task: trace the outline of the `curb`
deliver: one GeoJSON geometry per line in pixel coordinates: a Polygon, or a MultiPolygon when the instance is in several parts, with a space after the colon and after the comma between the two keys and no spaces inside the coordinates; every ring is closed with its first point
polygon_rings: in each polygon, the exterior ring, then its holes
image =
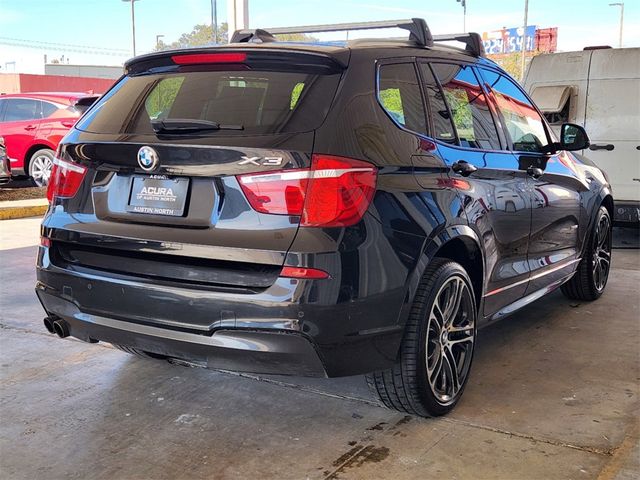
{"type": "Polygon", "coordinates": [[[39,216],[43,216],[48,209],[48,205],[19,205],[4,206],[0,205],[0,220],[16,219],[39,216]]]}

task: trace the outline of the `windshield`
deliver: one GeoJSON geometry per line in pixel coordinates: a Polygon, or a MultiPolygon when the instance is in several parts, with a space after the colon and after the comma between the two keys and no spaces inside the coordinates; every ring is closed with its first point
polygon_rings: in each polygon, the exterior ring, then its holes
{"type": "MultiPolygon", "coordinates": [[[[240,70],[236,71],[197,71],[129,76],[125,77],[107,94],[96,105],[75,127],[80,130],[96,133],[154,134],[152,120],[202,120],[221,124],[243,126],[236,131],[225,131],[225,135],[243,135],[309,131],[319,127],[327,114],[338,84],[340,74],[324,75],[296,72],[255,71],[240,70]]],[[[216,131],[211,130],[197,134],[216,135],[216,131]]]]}

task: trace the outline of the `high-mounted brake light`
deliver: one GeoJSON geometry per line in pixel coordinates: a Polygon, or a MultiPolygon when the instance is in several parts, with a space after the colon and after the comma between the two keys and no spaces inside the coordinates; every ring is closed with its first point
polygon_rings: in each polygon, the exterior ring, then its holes
{"type": "Polygon", "coordinates": [[[56,198],[71,198],[76,194],[86,174],[87,169],[83,166],[57,158],[54,158],[52,170],[47,190],[47,197],[50,204],[56,198]]]}
{"type": "Polygon", "coordinates": [[[313,154],[311,169],[282,170],[257,174],[238,175],[238,180],[252,208],[261,213],[301,216],[300,225],[310,227],[340,227],[353,225],[361,219],[368,208],[375,192],[377,173],[376,167],[366,162],[343,157],[318,154],[313,154]]]}
{"type": "Polygon", "coordinates": [[[174,63],[180,65],[210,64],[213,63],[241,63],[245,61],[247,55],[244,53],[196,53],[192,54],[187,54],[173,55],[171,58],[174,63]]]}

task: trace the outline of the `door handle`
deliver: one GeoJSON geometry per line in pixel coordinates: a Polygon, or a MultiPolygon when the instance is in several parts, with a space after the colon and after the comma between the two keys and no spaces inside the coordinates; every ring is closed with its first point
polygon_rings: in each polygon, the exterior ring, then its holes
{"type": "Polygon", "coordinates": [[[540,178],[544,173],[544,172],[541,168],[535,167],[529,167],[527,170],[527,174],[532,177],[536,179],[540,178]]]}
{"type": "Polygon", "coordinates": [[[614,150],[615,146],[612,144],[591,144],[588,148],[593,151],[600,150],[605,150],[610,151],[614,150]]]}
{"type": "Polygon", "coordinates": [[[33,125],[29,125],[25,127],[24,126],[24,130],[31,131],[31,130],[35,130],[37,127],[33,125]]]}
{"type": "Polygon", "coordinates": [[[473,173],[478,170],[475,166],[463,160],[460,160],[454,163],[453,163],[451,167],[454,172],[463,176],[467,177],[473,173]]]}

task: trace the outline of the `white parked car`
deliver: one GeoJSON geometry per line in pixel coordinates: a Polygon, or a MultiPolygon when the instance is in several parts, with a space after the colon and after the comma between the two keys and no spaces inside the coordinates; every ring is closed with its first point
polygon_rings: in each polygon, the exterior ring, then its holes
{"type": "Polygon", "coordinates": [[[557,136],[562,122],[571,122],[584,126],[591,140],[590,148],[583,153],[607,173],[612,185],[615,204],[615,220],[620,223],[638,223],[640,207],[640,48],[593,48],[582,51],[547,54],[533,58],[525,78],[525,88],[549,121],[557,136]]]}

